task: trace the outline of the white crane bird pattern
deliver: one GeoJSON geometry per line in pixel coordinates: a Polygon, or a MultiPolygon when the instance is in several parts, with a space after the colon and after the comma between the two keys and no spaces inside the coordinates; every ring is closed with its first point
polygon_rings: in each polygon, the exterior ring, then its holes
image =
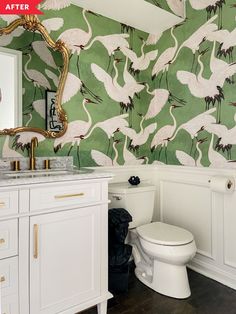
{"type": "MultiPolygon", "coordinates": [[[[191,0],[186,2],[186,18],[180,26],[154,36],[134,29],[131,34],[126,27],[122,27],[124,31],[121,35],[121,25],[117,22],[88,12],[72,5],[70,0],[47,0],[42,2],[41,9],[45,12],[40,18],[54,40],[61,39],[65,41],[73,53],[70,59],[69,71],[62,103],[68,115],[68,129],[64,136],[55,140],[39,139],[45,154],[73,155],[75,162],[81,166],[108,165],[138,165],[148,163],[163,163],[192,166],[234,167],[236,158],[236,141],[234,136],[236,127],[236,99],[234,78],[236,70],[235,58],[233,53],[236,45],[235,0],[191,0]]],[[[25,76],[24,81],[33,83],[33,88],[28,99],[24,104],[24,123],[33,126],[37,117],[42,125],[45,113],[43,96],[45,90],[56,90],[60,73],[60,65],[36,33],[30,45],[22,51],[24,56],[23,65],[25,76]],[[35,54],[40,60],[40,64],[44,63],[45,67],[41,69],[36,65],[35,54]]],[[[27,137],[22,143],[18,137],[10,141],[8,137],[1,137],[0,142],[1,156],[14,155],[13,149],[16,149],[16,155],[24,155],[24,149],[27,144],[27,137]]],[[[184,0],[159,0],[153,2],[179,16],[184,16],[184,0]]],[[[9,48],[18,46],[24,34],[21,28],[8,37],[0,37],[0,45],[9,48]]],[[[19,16],[0,17],[0,27],[5,26],[19,16]]]]}

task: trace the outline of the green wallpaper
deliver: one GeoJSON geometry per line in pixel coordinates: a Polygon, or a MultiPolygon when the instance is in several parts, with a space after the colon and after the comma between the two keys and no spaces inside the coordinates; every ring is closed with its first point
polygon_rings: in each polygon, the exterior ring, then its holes
{"type": "MultiPolygon", "coordinates": [[[[61,138],[54,140],[41,139],[37,152],[39,156],[73,155],[76,164],[81,166],[139,164],[157,162],[177,165],[227,167],[234,167],[236,163],[228,161],[236,159],[235,93],[234,76],[236,71],[234,55],[235,36],[236,32],[235,21],[234,1],[221,2],[209,7],[206,2],[191,0],[187,4],[187,19],[180,25],[164,33],[154,45],[150,45],[150,36],[137,30],[123,26],[116,22],[84,11],[72,5],[63,9],[45,10],[45,15],[40,17],[51,30],[51,35],[54,39],[62,38],[72,50],[69,74],[63,104],[69,118],[69,127],[67,133],[61,138]]],[[[0,149],[3,156],[16,154],[13,149],[17,146],[17,154],[27,154],[22,151],[30,136],[23,135],[11,139],[0,137],[0,149]]],[[[50,72],[58,75],[60,66],[56,60],[57,69],[47,64],[41,70],[53,87],[53,77],[50,72]]],[[[171,1],[155,1],[166,9],[166,4],[170,8],[171,1]]],[[[35,68],[34,62],[28,64],[28,68],[35,68]]],[[[41,97],[41,91],[37,91],[37,97],[41,97]]],[[[28,103],[32,116],[34,111],[28,103]]],[[[7,23],[0,19],[1,26],[7,23]]],[[[21,38],[19,35],[12,43],[21,38]]],[[[50,0],[44,2],[50,5],[50,0]]]]}

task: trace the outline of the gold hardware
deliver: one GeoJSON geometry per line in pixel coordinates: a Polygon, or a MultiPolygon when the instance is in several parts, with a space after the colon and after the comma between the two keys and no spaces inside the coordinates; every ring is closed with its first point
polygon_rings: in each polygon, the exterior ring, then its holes
{"type": "Polygon", "coordinates": [[[15,171],[20,171],[20,161],[18,160],[16,160],[12,162],[12,170],[15,171]]]}
{"type": "Polygon", "coordinates": [[[50,170],[50,160],[44,160],[44,169],[48,170],[49,168],[50,170]]]}
{"type": "Polygon", "coordinates": [[[0,241],[0,245],[5,243],[5,239],[3,238],[1,238],[0,241]]]}
{"type": "Polygon", "coordinates": [[[30,159],[30,165],[29,170],[36,170],[36,165],[35,167],[36,162],[35,157],[35,149],[38,145],[38,139],[37,137],[33,137],[31,140],[29,155],[30,159]]]}
{"type": "Polygon", "coordinates": [[[58,195],[55,196],[55,199],[62,199],[66,198],[79,197],[84,196],[84,193],[80,193],[76,194],[72,194],[58,195]]]}
{"type": "Polygon", "coordinates": [[[4,207],[5,205],[5,203],[4,202],[0,202],[0,207],[4,207]]]}
{"type": "Polygon", "coordinates": [[[57,132],[43,130],[42,128],[22,127],[0,130],[0,135],[10,135],[12,136],[17,134],[20,132],[36,132],[41,134],[45,137],[50,138],[57,138],[61,136],[66,132],[68,124],[67,120],[67,116],[64,110],[61,105],[63,92],[65,85],[66,79],[68,74],[70,53],[63,41],[59,40],[55,42],[50,36],[47,30],[40,21],[36,15],[22,15],[20,18],[16,19],[12,22],[6,27],[0,28],[0,37],[11,34],[14,31],[19,27],[22,27],[28,31],[35,32],[39,32],[42,36],[48,46],[52,48],[53,50],[61,53],[63,60],[63,66],[61,70],[58,87],[56,94],[56,110],[60,121],[62,122],[63,126],[61,131],[57,132]]]}
{"type": "Polygon", "coordinates": [[[0,283],[5,282],[6,278],[5,280],[5,276],[1,276],[0,279],[0,283]]]}
{"type": "Polygon", "coordinates": [[[38,257],[38,225],[36,224],[35,223],[33,227],[34,231],[34,251],[33,256],[36,260],[38,257]]]}

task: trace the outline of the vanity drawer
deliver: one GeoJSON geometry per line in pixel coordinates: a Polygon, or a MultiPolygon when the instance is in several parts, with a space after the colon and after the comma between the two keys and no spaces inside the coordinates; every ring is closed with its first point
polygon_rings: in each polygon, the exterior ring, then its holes
{"type": "Polygon", "coordinates": [[[90,204],[97,201],[101,200],[101,187],[100,183],[92,183],[94,184],[88,183],[82,184],[67,182],[66,181],[64,187],[63,185],[52,187],[53,186],[40,188],[30,189],[30,205],[31,211],[52,209],[54,208],[76,206],[82,204],[88,203],[90,204]]]}
{"type": "Polygon", "coordinates": [[[0,223],[0,259],[1,259],[16,255],[18,254],[18,220],[16,219],[10,219],[12,220],[2,221],[0,223]]]}
{"type": "Polygon", "coordinates": [[[16,295],[12,295],[14,296],[10,296],[4,297],[2,299],[2,306],[1,308],[2,312],[0,313],[5,314],[17,314],[19,313],[18,296],[16,295]]]}
{"type": "Polygon", "coordinates": [[[0,276],[1,294],[3,297],[18,294],[18,257],[11,257],[13,258],[4,259],[0,261],[0,276]]]}
{"type": "Polygon", "coordinates": [[[18,213],[18,191],[16,190],[11,190],[7,191],[0,191],[0,217],[2,217],[4,216],[18,213]]]}

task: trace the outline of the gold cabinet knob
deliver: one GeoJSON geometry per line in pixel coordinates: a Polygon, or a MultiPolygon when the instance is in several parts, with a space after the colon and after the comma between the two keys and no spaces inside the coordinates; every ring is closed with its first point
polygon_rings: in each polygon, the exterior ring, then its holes
{"type": "Polygon", "coordinates": [[[1,238],[0,241],[0,245],[5,243],[5,239],[3,238],[1,238]]]}
{"type": "Polygon", "coordinates": [[[0,208],[4,207],[5,205],[5,203],[0,201],[0,208]]]}

